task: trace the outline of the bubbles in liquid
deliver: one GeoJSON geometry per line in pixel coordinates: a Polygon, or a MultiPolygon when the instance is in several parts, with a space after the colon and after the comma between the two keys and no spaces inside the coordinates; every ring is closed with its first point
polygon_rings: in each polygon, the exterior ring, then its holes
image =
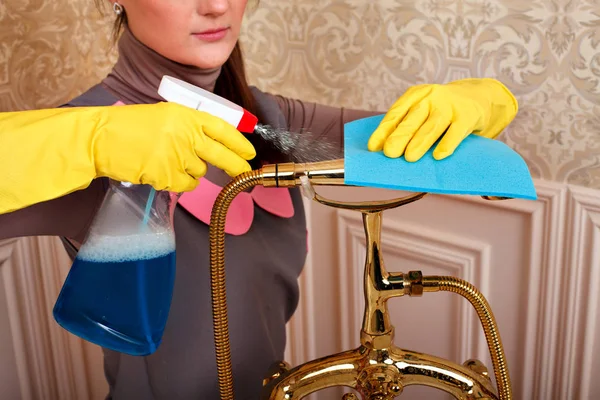
{"type": "Polygon", "coordinates": [[[85,244],[80,250],[77,257],[81,260],[95,262],[120,262],[146,260],[157,258],[164,256],[175,251],[175,236],[171,231],[165,230],[161,232],[119,236],[111,236],[91,234],[86,240],[85,244]]]}

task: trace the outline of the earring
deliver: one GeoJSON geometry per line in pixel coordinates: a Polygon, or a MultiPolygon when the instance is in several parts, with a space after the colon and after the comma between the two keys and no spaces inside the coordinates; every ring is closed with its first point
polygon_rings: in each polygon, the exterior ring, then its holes
{"type": "Polygon", "coordinates": [[[115,1],[113,4],[113,10],[116,15],[119,16],[123,13],[124,10],[122,5],[115,1]]]}

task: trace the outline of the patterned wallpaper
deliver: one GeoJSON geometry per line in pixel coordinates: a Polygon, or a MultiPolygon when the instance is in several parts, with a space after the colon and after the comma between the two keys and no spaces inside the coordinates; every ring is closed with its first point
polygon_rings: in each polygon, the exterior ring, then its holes
{"type": "Polygon", "coordinates": [[[0,111],[15,110],[56,106],[80,93],[103,77],[116,60],[115,53],[110,41],[111,23],[108,15],[102,19],[92,0],[0,0],[0,111]]]}
{"type": "MultiPolygon", "coordinates": [[[[600,0],[263,0],[247,17],[243,38],[251,82],[265,90],[326,104],[383,111],[408,87],[415,84],[441,82],[467,77],[497,77],[518,96],[521,108],[517,118],[500,138],[524,156],[536,177],[600,188],[600,0]]],[[[0,110],[52,106],[73,96],[103,76],[115,59],[109,47],[110,16],[100,19],[91,0],[0,0],[0,110]]]]}

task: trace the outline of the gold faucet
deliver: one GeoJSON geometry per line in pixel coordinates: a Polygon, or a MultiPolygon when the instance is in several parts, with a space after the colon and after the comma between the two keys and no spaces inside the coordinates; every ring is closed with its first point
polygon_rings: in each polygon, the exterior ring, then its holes
{"type": "MultiPolygon", "coordinates": [[[[290,163],[266,165],[260,169],[239,175],[222,190],[214,204],[211,217],[210,235],[211,288],[213,307],[213,321],[220,395],[222,400],[233,400],[233,381],[228,326],[225,284],[225,221],[229,205],[240,192],[258,185],[269,187],[304,187],[313,200],[328,206],[362,212],[367,247],[364,277],[365,306],[359,348],[313,360],[293,368],[283,361],[272,366],[263,382],[262,400],[295,400],[329,387],[342,386],[353,389],[365,400],[389,400],[400,396],[405,386],[420,385],[438,388],[449,393],[458,399],[512,399],[512,390],[503,348],[494,317],[486,299],[473,285],[458,278],[439,276],[423,276],[419,270],[406,273],[388,272],[384,263],[381,246],[382,211],[409,204],[422,198],[428,193],[418,193],[391,200],[359,202],[344,202],[325,199],[312,190],[312,185],[344,185],[344,160],[337,160],[302,164],[290,163]],[[467,360],[461,365],[433,356],[398,348],[394,343],[394,327],[390,319],[387,304],[391,298],[405,296],[421,296],[424,292],[451,291],[464,297],[473,305],[482,324],[490,353],[497,385],[496,391],[486,368],[479,360],[467,360]]],[[[358,395],[347,392],[341,400],[358,400],[358,395]]],[[[485,196],[489,200],[502,200],[505,198],[485,196]]]]}

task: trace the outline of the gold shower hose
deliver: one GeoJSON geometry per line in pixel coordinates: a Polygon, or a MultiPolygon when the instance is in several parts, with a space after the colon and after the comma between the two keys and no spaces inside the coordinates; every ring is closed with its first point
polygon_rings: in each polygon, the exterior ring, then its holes
{"type": "MultiPolygon", "coordinates": [[[[254,170],[242,174],[233,179],[219,194],[214,204],[212,211],[209,230],[210,242],[210,271],[214,337],[220,396],[221,400],[233,400],[233,379],[228,324],[225,271],[225,225],[227,212],[231,203],[238,194],[246,190],[263,183],[263,170],[254,170]]],[[[503,348],[494,316],[486,299],[474,286],[467,282],[454,277],[434,276],[423,276],[423,292],[447,291],[456,293],[464,297],[473,305],[482,324],[488,345],[498,388],[499,400],[512,400],[510,379],[504,357],[503,348]]]]}
{"type": "Polygon", "coordinates": [[[512,400],[512,388],[504,354],[503,346],[499,335],[495,318],[487,301],[481,292],[470,283],[461,279],[449,276],[423,276],[423,292],[447,291],[456,293],[467,299],[475,309],[482,325],[490,353],[497,384],[499,400],[512,400]]]}
{"type": "Polygon", "coordinates": [[[225,272],[225,225],[227,212],[231,203],[237,195],[245,190],[258,185],[262,183],[262,170],[245,172],[238,176],[227,185],[220,193],[215,201],[211,215],[209,230],[210,248],[210,275],[215,348],[220,396],[222,400],[233,400],[233,381],[228,323],[225,272]]]}

